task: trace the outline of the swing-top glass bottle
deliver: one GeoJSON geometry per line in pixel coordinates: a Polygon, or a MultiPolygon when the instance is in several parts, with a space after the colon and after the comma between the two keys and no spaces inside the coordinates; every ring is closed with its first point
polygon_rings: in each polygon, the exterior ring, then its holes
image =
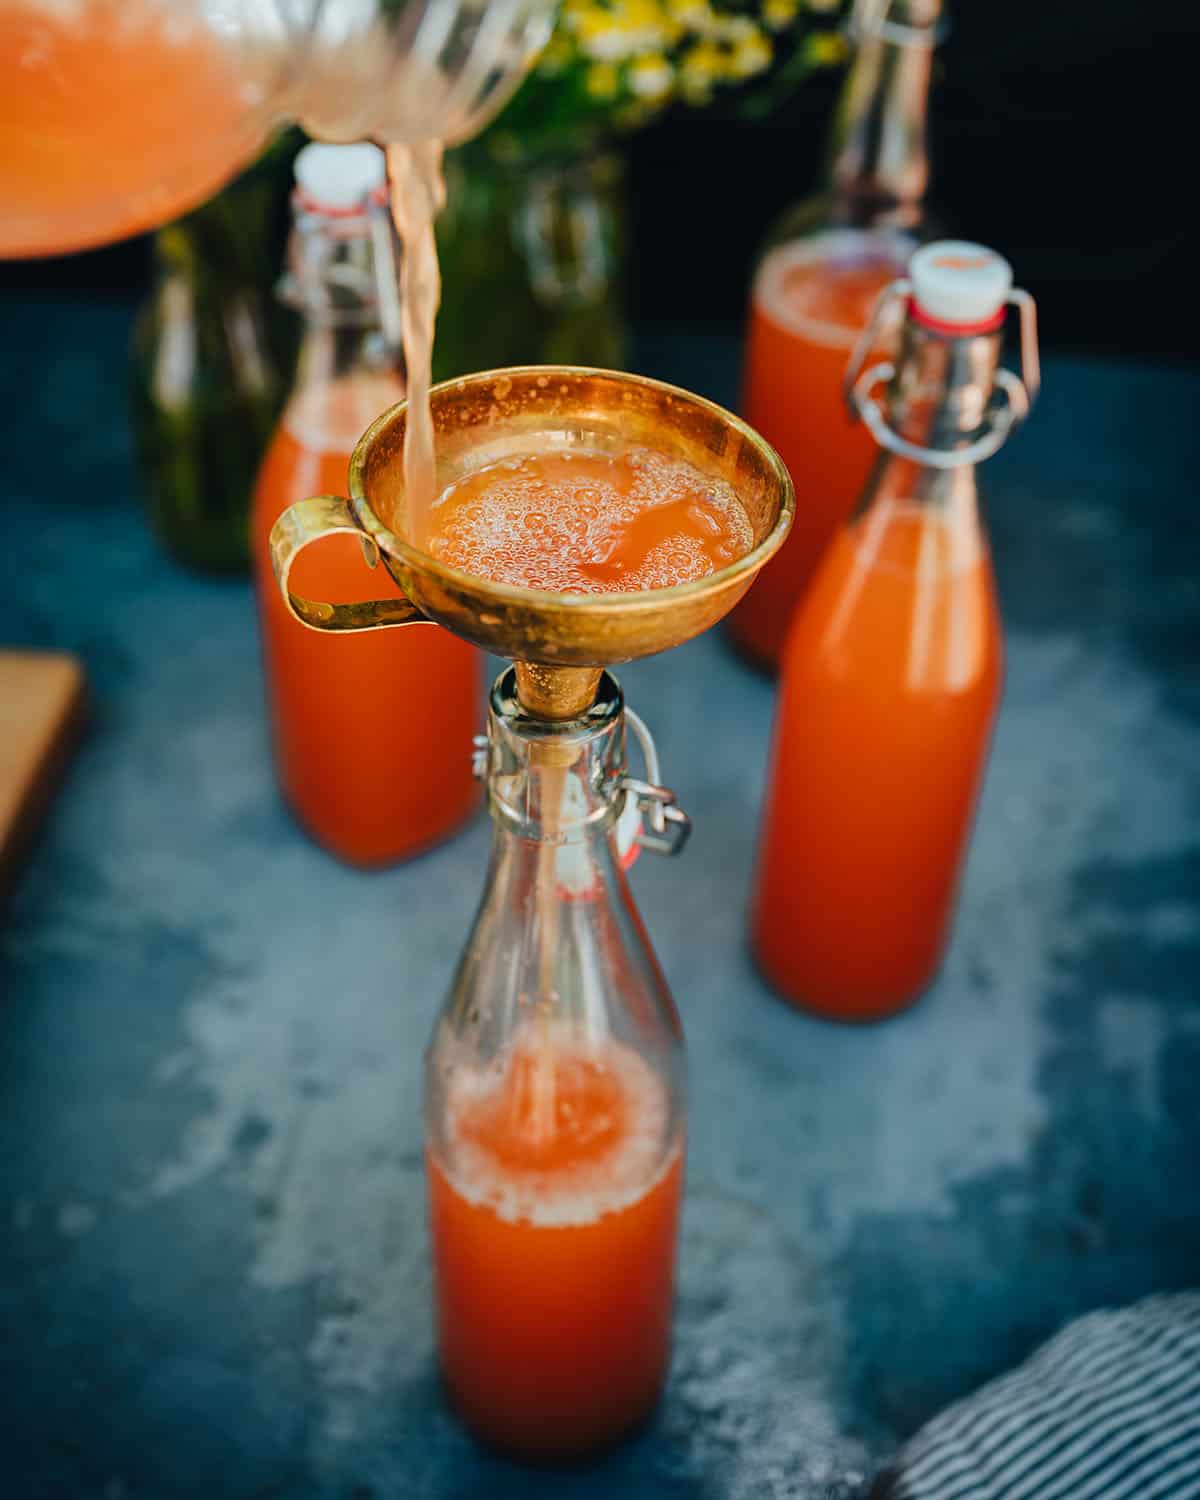
{"type": "Polygon", "coordinates": [[[621,854],[642,807],[650,823],[641,840],[673,853],[688,822],[659,785],[651,746],[646,783],[627,776],[623,702],[615,680],[604,674],[595,704],[579,719],[557,724],[531,717],[520,707],[511,668],[491,691],[488,736],[479,757],[496,829],[483,900],[427,1054],[426,1140],[440,1360],[451,1401],[472,1431],[491,1445],[527,1460],[574,1459],[607,1447],[632,1430],[653,1409],[667,1372],[685,1135],[683,1043],[676,1011],[628,890],[621,854]]]}
{"type": "MultiPolygon", "coordinates": [[[[477,789],[470,774],[470,745],[479,721],[479,656],[473,647],[438,626],[333,635],[309,630],[290,613],[275,581],[269,547],[271,529],[287,506],[310,495],[342,491],[357,438],[381,412],[405,398],[398,348],[393,232],[387,210],[383,154],[375,145],[309,145],[297,156],[289,266],[280,293],[302,316],[304,329],[296,380],[257,479],[252,514],[252,542],[267,689],[278,778],[292,811],[315,840],[339,858],[360,868],[387,865],[426,848],[459,827],[477,806],[477,789]]],[[[361,600],[395,584],[366,573],[358,541],[344,535],[325,537],[298,561],[293,579],[300,591],[344,604],[361,600]]]]}
{"type": "Polygon", "coordinates": [[[752,923],[754,952],[767,977],[790,1001],[836,1018],[863,1020],[885,1015],[914,1000],[933,979],[944,950],[1000,693],[1003,644],[992,567],[978,505],[974,466],[997,450],[1027,409],[1039,382],[1034,305],[1027,293],[1012,290],[1012,270],[996,252],[966,242],[940,241],[915,253],[907,279],[896,282],[876,314],[886,318],[889,304],[904,313],[899,359],[860,372],[873,347],[874,329],[867,328],[847,374],[847,390],[880,452],[855,512],[828,549],[789,633],[782,666],[770,781],[763,819],[752,923]],[[1015,303],[1021,314],[1023,379],[998,366],[1006,308],[1015,303]],[[885,405],[871,394],[885,383],[885,405]]]}

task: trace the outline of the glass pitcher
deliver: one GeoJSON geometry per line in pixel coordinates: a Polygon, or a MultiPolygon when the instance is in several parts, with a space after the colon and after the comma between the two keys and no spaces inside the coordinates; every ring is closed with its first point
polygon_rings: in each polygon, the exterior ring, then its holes
{"type": "Polygon", "coordinates": [[[0,257],[49,255],[94,246],[164,222],[208,196],[254,156],[273,127],[290,119],[318,138],[340,142],[371,138],[386,142],[467,139],[506,101],[550,29],[552,0],[0,0],[0,257]]]}

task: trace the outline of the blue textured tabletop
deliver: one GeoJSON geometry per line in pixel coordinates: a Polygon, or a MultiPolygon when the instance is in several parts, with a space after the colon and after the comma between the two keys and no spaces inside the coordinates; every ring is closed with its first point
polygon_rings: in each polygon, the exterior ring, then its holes
{"type": "MultiPolygon", "coordinates": [[[[0,305],[4,643],[68,647],[84,657],[95,701],[90,732],[0,929],[0,1416],[6,1496],[487,1499],[515,1496],[767,1500],[852,1494],[891,1444],[1081,1310],[1200,1280],[1200,578],[1195,487],[1200,378],[1180,372],[1052,359],[1040,408],[983,478],[1009,637],[1006,696],[951,953],[939,983],[914,1011],[875,1029],[844,1029],[798,1016],[770,997],[746,956],[742,925],[773,694],[713,637],[619,673],[631,702],[647,717],[697,834],[682,861],[640,861],[633,882],[689,1032],[693,1109],[676,1358],[668,1394],[652,1429],[599,1467],[536,1477],[477,1451],[441,1406],[432,1361],[419,1128],[420,1053],[477,897],[488,838],[483,823],[410,866],[372,877],[340,869],[297,833],[279,804],[268,758],[252,602],[246,585],[194,579],[164,560],[139,514],[122,403],[128,310],[91,304],[0,305]]],[[[643,341],[640,367],[730,401],[736,364],[733,341],[680,335],[643,341]]]]}

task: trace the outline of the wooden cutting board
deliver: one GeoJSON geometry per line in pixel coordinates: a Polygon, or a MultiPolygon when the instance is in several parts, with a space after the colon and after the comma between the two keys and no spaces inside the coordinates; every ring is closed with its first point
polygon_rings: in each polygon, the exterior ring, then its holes
{"type": "Polygon", "coordinates": [[[82,723],[85,697],[84,675],[77,659],[61,653],[0,650],[0,902],[7,894],[60,779],[82,723]]]}

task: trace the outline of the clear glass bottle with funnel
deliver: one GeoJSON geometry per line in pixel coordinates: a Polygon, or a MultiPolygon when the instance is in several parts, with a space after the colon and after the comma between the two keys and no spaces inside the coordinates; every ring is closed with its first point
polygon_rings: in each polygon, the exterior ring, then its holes
{"type": "MultiPolygon", "coordinates": [[[[522,708],[511,668],[492,690],[484,766],[494,830],[492,857],[479,910],[427,1054],[426,1147],[441,1366],[452,1402],[476,1435],[521,1458],[562,1460],[589,1454],[619,1439],[651,1411],[666,1375],[686,1126],[682,1031],[669,993],[638,916],[620,863],[617,827],[626,803],[639,797],[626,774],[622,698],[615,680],[605,672],[587,712],[561,724],[534,718],[522,708]]],[[[688,826],[671,802],[674,831],[688,826]]]]}
{"type": "Polygon", "coordinates": [[[406,540],[403,471],[404,408],[384,414],[365,434],[350,464],[350,502],[328,496],[302,502],[281,517],[272,539],[277,576],[294,613],[317,629],[352,630],[431,619],[515,663],[495,683],[479,762],[496,831],[484,896],[427,1054],[426,1139],[441,1360],[450,1395],[473,1431],[496,1446],[527,1459],[580,1457],[610,1445],[644,1418],[656,1402],[666,1372],[685,1139],[682,1040],[678,1018],[621,870],[622,821],[641,812],[643,844],[672,853],[686,837],[687,820],[661,783],[652,742],[625,707],[610,665],[678,645],[715,623],[735,604],[786,533],[794,507],[787,472],[772,449],[738,419],[696,396],[650,380],[605,372],[537,367],[484,374],[436,387],[431,396],[440,494],[468,474],[534,450],[602,452],[629,443],[682,462],[735,493],[750,526],[745,554],[691,583],[627,593],[561,593],[500,583],[450,567],[406,540]],[[408,600],[347,607],[300,597],[292,585],[294,559],[315,537],[348,531],[359,537],[370,561],[382,560],[408,600]],[[625,740],[628,723],[643,743],[644,779],[630,777],[625,740]]]}

